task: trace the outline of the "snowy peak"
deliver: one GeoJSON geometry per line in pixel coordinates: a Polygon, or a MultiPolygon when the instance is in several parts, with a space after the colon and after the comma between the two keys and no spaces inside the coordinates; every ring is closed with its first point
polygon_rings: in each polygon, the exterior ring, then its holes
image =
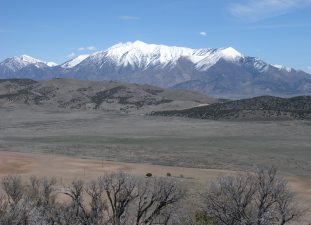
{"type": "Polygon", "coordinates": [[[278,69],[278,70],[290,72],[292,71],[292,68],[291,67],[287,67],[283,65],[275,64],[276,65],[271,65],[274,67],[278,69]]]}
{"type": "Polygon", "coordinates": [[[222,56],[228,59],[234,59],[243,57],[243,55],[235,49],[231,47],[229,47],[227,48],[221,49],[222,56]]]}
{"type": "MultiPolygon", "coordinates": [[[[135,41],[133,42],[120,43],[111,47],[104,51],[97,52],[91,55],[81,55],[60,65],[61,68],[70,69],[79,65],[82,61],[86,61],[82,65],[95,65],[101,68],[106,62],[116,67],[130,67],[134,69],[146,70],[151,67],[160,69],[165,68],[174,68],[180,59],[186,59],[193,63],[196,69],[203,71],[207,70],[221,59],[233,62],[237,61],[244,56],[232,47],[214,49],[210,48],[194,49],[184,47],[168,46],[164,45],[148,44],[141,41],[135,41]]],[[[33,65],[38,68],[43,67],[54,67],[58,64],[51,62],[45,62],[41,60],[33,58],[27,55],[22,55],[16,57],[10,58],[1,63],[11,70],[16,71],[21,69],[29,65],[33,65]]]]}
{"type": "Polygon", "coordinates": [[[149,44],[139,41],[134,42],[120,43],[111,47],[105,51],[99,52],[92,55],[91,57],[93,60],[100,59],[104,57],[109,58],[111,62],[118,66],[128,66],[142,68],[146,68],[149,66],[159,66],[163,67],[169,64],[174,63],[182,56],[190,56],[193,52],[193,50],[188,48],[175,47],[171,47],[162,45],[149,44]]]}
{"type": "Polygon", "coordinates": [[[181,58],[185,58],[194,63],[197,69],[206,70],[209,68],[221,59],[232,61],[239,60],[243,55],[231,47],[218,49],[192,49],[184,47],[169,46],[152,44],[148,44],[141,41],[120,43],[113,46],[104,51],[98,52],[90,56],[90,63],[102,64],[108,61],[116,66],[124,67],[129,66],[136,68],[145,69],[151,66],[155,66],[159,68],[163,68],[167,66],[174,67],[181,58]]]}
{"type": "Polygon", "coordinates": [[[133,42],[128,42],[124,43],[122,42],[114,45],[107,49],[108,50],[110,50],[118,48],[129,48],[127,49],[134,48],[143,48],[148,47],[148,44],[145,43],[141,41],[138,40],[133,42]]]}
{"type": "Polygon", "coordinates": [[[4,66],[13,71],[17,71],[27,66],[32,65],[33,65],[38,68],[47,67],[47,66],[50,67],[56,66],[57,64],[53,62],[45,62],[41,60],[37,59],[27,55],[20,55],[22,56],[17,56],[10,58],[7,59],[0,63],[1,66],[4,66]]]}
{"type": "Polygon", "coordinates": [[[27,64],[31,64],[42,63],[42,61],[38,59],[36,59],[30,56],[26,55],[23,55],[19,56],[13,57],[14,60],[21,63],[27,64]]]}
{"type": "Polygon", "coordinates": [[[64,68],[72,68],[79,64],[80,63],[88,57],[90,56],[88,55],[81,55],[77,57],[62,64],[61,67],[64,68]]]}
{"type": "Polygon", "coordinates": [[[44,64],[48,66],[49,67],[53,67],[58,65],[57,63],[53,62],[46,62],[32,57],[27,55],[20,55],[22,56],[12,57],[16,60],[20,62],[22,62],[26,64],[24,65],[37,64],[44,64]]]}
{"type": "Polygon", "coordinates": [[[41,67],[39,66],[45,65],[45,63],[38,59],[33,58],[27,55],[20,55],[22,56],[17,56],[10,58],[7,59],[2,62],[1,63],[2,66],[6,66],[9,69],[13,71],[16,71],[21,69],[29,65],[34,65],[37,67],[41,67]]]}
{"type": "Polygon", "coordinates": [[[53,67],[59,65],[57,63],[53,62],[46,62],[46,65],[50,67],[53,67]]]}
{"type": "Polygon", "coordinates": [[[192,57],[191,56],[191,60],[195,65],[196,69],[200,70],[201,71],[206,71],[211,67],[214,65],[221,59],[232,62],[238,62],[241,58],[245,57],[243,55],[233,48],[231,47],[227,47],[229,48],[209,49],[210,48],[202,49],[193,50],[195,51],[192,57]]]}

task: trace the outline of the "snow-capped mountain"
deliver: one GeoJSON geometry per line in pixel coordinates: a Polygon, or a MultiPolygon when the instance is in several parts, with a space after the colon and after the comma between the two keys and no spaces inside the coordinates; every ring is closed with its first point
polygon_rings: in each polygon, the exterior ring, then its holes
{"type": "Polygon", "coordinates": [[[36,67],[40,67],[48,65],[42,61],[38,59],[33,58],[27,55],[20,55],[22,56],[18,56],[10,58],[9,58],[0,63],[1,66],[5,66],[9,69],[13,71],[17,71],[25,67],[31,65],[35,65],[36,67]]]}
{"type": "Polygon", "coordinates": [[[182,47],[149,44],[139,41],[116,44],[104,51],[96,52],[90,55],[82,55],[78,57],[57,66],[48,67],[46,63],[39,60],[31,59],[24,56],[11,58],[4,61],[0,64],[0,78],[26,77],[36,79],[49,79],[55,77],[69,77],[88,80],[119,80],[136,83],[144,83],[163,87],[176,88],[184,88],[202,92],[212,96],[237,98],[264,95],[269,95],[288,96],[306,94],[311,94],[311,75],[304,72],[278,65],[271,65],[258,58],[246,56],[231,47],[225,48],[212,48],[194,49],[182,47]],[[8,63],[8,61],[19,58],[20,63],[8,63]]]}
{"type": "Polygon", "coordinates": [[[79,56],[72,59],[62,64],[61,65],[62,68],[72,68],[80,63],[90,55],[87,54],[85,55],[79,55],[79,56]]]}
{"type": "Polygon", "coordinates": [[[85,63],[96,64],[103,67],[109,58],[109,64],[113,64],[117,67],[130,67],[145,70],[151,67],[156,67],[159,69],[167,67],[174,68],[180,59],[186,59],[193,63],[198,70],[205,71],[222,58],[231,61],[236,61],[243,57],[241,53],[230,47],[229,48],[211,49],[210,48],[204,49],[193,49],[181,47],[171,47],[163,45],[147,44],[140,41],[136,41],[134,42],[120,43],[104,51],[98,52],[90,56],[85,63]]]}
{"type": "Polygon", "coordinates": [[[273,66],[279,69],[280,70],[284,70],[288,72],[291,72],[292,68],[291,67],[283,66],[285,65],[274,64],[273,66]]]}
{"type": "Polygon", "coordinates": [[[21,78],[27,77],[25,78],[40,79],[44,79],[50,74],[50,70],[58,64],[51,62],[45,62],[27,55],[20,55],[22,56],[18,56],[10,58],[9,58],[0,63],[0,78],[18,78],[23,77],[21,78]]]}
{"type": "Polygon", "coordinates": [[[50,67],[53,67],[59,65],[57,63],[53,62],[46,62],[46,65],[50,67]]]}

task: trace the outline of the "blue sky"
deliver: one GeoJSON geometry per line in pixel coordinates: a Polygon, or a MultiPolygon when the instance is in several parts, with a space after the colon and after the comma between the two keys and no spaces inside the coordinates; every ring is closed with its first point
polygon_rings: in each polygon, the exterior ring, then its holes
{"type": "Polygon", "coordinates": [[[0,60],[17,55],[26,54],[44,60],[60,63],[67,60],[75,55],[91,53],[98,50],[102,50],[120,42],[140,40],[149,43],[183,46],[194,48],[213,47],[226,47],[231,46],[246,55],[259,57],[272,64],[282,64],[311,72],[311,0],[154,0],[26,0],[0,0],[0,60]]]}

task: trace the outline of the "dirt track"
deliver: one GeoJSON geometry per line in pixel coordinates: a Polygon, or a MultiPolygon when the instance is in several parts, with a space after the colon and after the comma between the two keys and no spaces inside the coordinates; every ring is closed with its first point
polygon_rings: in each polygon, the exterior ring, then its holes
{"type": "MultiPolygon", "coordinates": [[[[203,169],[193,168],[175,167],[152,165],[147,164],[129,163],[116,162],[95,160],[79,159],[67,157],[44,154],[35,154],[8,152],[0,152],[0,177],[9,174],[19,174],[26,177],[35,175],[40,177],[42,176],[55,177],[62,180],[65,183],[77,178],[88,180],[96,178],[107,172],[118,171],[122,171],[135,174],[136,175],[145,175],[148,171],[157,176],[165,176],[168,172],[177,177],[185,177],[182,179],[192,182],[206,182],[217,177],[224,175],[236,174],[237,172],[226,170],[203,169]]],[[[292,190],[297,193],[297,196],[300,202],[307,207],[311,207],[311,177],[297,177],[287,177],[292,190]]],[[[311,215],[309,212],[305,221],[311,221],[311,215]]]]}

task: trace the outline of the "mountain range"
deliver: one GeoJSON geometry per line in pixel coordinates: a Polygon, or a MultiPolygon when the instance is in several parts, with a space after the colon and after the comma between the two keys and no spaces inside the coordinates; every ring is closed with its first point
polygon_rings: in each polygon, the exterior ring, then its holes
{"type": "Polygon", "coordinates": [[[0,79],[21,78],[26,78],[38,80],[45,80],[55,78],[71,78],[87,80],[115,80],[133,83],[154,85],[165,88],[182,89],[187,89],[201,92],[210,96],[225,98],[244,98],[265,95],[286,96],[311,95],[311,75],[302,71],[280,65],[271,65],[258,58],[244,55],[231,47],[225,48],[215,48],[193,49],[182,47],[173,47],[162,45],[149,44],[139,41],[116,44],[104,51],[96,52],[90,55],[82,55],[59,65],[38,60],[26,55],[6,59],[0,63],[0,79]]]}

